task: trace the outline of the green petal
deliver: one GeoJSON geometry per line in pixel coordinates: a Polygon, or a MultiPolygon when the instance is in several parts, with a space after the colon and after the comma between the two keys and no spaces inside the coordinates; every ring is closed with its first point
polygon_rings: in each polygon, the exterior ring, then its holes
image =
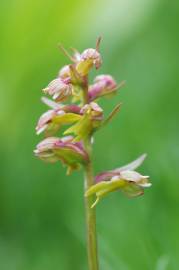
{"type": "Polygon", "coordinates": [[[85,194],[86,197],[96,194],[96,200],[91,207],[92,209],[99,201],[99,200],[107,195],[112,192],[124,188],[127,183],[125,180],[119,179],[118,180],[110,181],[101,181],[101,182],[94,185],[87,190],[85,194]]]}
{"type": "Polygon", "coordinates": [[[89,59],[90,60],[87,60],[81,61],[77,64],[76,69],[79,74],[83,76],[87,75],[89,71],[93,66],[93,61],[89,59]]]}
{"type": "Polygon", "coordinates": [[[82,116],[77,114],[71,113],[65,113],[65,114],[54,117],[53,122],[56,123],[61,124],[65,124],[72,123],[78,121],[82,118],[82,116]]]}
{"type": "Polygon", "coordinates": [[[66,164],[72,166],[73,166],[78,163],[83,164],[87,163],[86,162],[83,156],[76,152],[72,150],[67,148],[62,148],[64,149],[57,149],[53,150],[56,155],[66,164]]]}
{"type": "Polygon", "coordinates": [[[106,189],[106,187],[108,184],[108,182],[102,181],[101,182],[92,186],[86,191],[85,196],[87,197],[92,195],[100,191],[101,190],[106,189]]]}
{"type": "Polygon", "coordinates": [[[87,114],[85,115],[81,118],[81,120],[71,127],[64,132],[64,135],[73,133],[74,134],[76,135],[76,139],[75,137],[74,141],[79,141],[86,138],[88,136],[92,129],[92,124],[90,118],[91,117],[87,114]]]}
{"type": "Polygon", "coordinates": [[[131,197],[136,197],[142,195],[143,195],[144,192],[142,187],[141,187],[134,183],[128,183],[126,186],[121,189],[121,190],[126,196],[131,197]]]}

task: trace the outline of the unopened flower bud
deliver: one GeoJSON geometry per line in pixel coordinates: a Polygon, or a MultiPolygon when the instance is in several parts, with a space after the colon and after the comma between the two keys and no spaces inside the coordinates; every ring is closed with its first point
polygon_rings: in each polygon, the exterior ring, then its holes
{"type": "Polygon", "coordinates": [[[96,77],[94,81],[95,83],[89,87],[89,93],[88,91],[89,100],[92,101],[102,96],[108,95],[116,91],[117,89],[117,84],[115,80],[114,80],[112,76],[108,75],[100,75],[96,77]]]}
{"type": "Polygon", "coordinates": [[[92,67],[95,66],[96,70],[97,69],[101,66],[102,62],[101,56],[99,52],[95,49],[89,48],[90,49],[86,49],[80,56],[78,62],[77,60],[76,68],[77,72],[82,76],[83,76],[87,75],[92,67]]]}
{"type": "Polygon", "coordinates": [[[71,85],[69,80],[67,79],[62,80],[61,78],[56,78],[58,79],[55,79],[51,82],[49,84],[44,90],[43,88],[44,93],[47,93],[52,96],[54,100],[60,101],[64,100],[70,96],[71,96],[72,92],[72,85],[71,85]]]}

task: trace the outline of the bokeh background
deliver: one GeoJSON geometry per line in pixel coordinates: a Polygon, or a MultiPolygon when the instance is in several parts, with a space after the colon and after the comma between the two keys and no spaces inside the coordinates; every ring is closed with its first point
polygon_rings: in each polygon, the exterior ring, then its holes
{"type": "Polygon", "coordinates": [[[152,188],[146,191],[145,196],[129,200],[120,193],[112,194],[97,206],[97,221],[101,270],[128,270],[179,270],[179,193],[178,164],[179,156],[178,143],[179,63],[178,59],[179,37],[179,1],[155,0],[78,0],[74,1],[62,0],[39,1],[17,0],[0,0],[0,100],[0,143],[1,147],[0,166],[0,270],[45,270],[58,269],[68,270],[75,269],[82,270],[87,269],[85,242],[85,229],[83,199],[83,176],[80,171],[67,178],[63,167],[59,164],[46,164],[35,158],[32,152],[35,146],[42,138],[35,135],[35,126],[39,116],[48,108],[40,102],[41,89],[56,76],[60,67],[69,61],[60,52],[57,45],[60,41],[67,47],[73,46],[81,50],[94,46],[97,36],[102,35],[101,51],[103,58],[103,65],[99,73],[110,73],[119,81],[123,79],[127,81],[126,87],[112,100],[104,100],[100,103],[107,114],[119,101],[123,103],[122,110],[109,126],[96,134],[94,149],[94,165],[96,173],[106,169],[111,169],[124,164],[136,158],[145,151],[149,156],[139,171],[151,176],[152,188]]]}

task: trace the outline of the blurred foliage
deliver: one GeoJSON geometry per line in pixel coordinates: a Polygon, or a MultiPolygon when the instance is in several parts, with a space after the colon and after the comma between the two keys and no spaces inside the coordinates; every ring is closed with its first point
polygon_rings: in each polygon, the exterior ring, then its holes
{"type": "Polygon", "coordinates": [[[112,269],[133,270],[143,269],[148,270],[177,270],[179,263],[178,252],[179,248],[178,187],[178,161],[179,157],[178,142],[178,103],[179,69],[178,52],[179,38],[178,23],[179,5],[177,1],[158,0],[110,0],[73,1],[57,0],[46,1],[0,0],[0,32],[1,36],[0,49],[0,115],[1,127],[0,228],[0,270],[14,270],[87,269],[85,242],[85,232],[83,198],[83,181],[81,172],[74,173],[72,177],[66,177],[64,168],[59,164],[51,165],[43,163],[34,157],[32,151],[41,138],[37,137],[34,130],[38,117],[47,109],[40,103],[41,89],[55,77],[60,67],[69,61],[58,50],[57,45],[60,41],[67,47],[73,46],[80,50],[94,46],[97,36],[103,35],[101,47],[104,63],[100,73],[112,73],[117,80],[126,79],[127,84],[114,99],[101,101],[107,113],[120,101],[124,102],[122,109],[111,125],[100,131],[96,136],[94,148],[95,172],[116,167],[132,160],[144,152],[148,152],[148,158],[140,171],[149,174],[154,186],[142,197],[129,201],[119,193],[113,194],[100,203],[97,209],[97,218],[99,237],[99,245],[101,269],[106,270],[112,269]]]}

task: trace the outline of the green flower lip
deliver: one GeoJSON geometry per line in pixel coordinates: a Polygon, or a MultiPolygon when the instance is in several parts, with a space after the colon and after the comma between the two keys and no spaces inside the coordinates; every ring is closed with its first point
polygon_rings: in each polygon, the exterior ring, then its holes
{"type": "MultiPolygon", "coordinates": [[[[91,48],[86,49],[81,53],[72,48],[73,56],[71,56],[65,48],[61,44],[60,47],[63,52],[73,63],[63,66],[58,73],[57,78],[51,81],[43,91],[51,96],[54,101],[45,97],[41,98],[43,102],[51,108],[41,116],[37,124],[36,129],[37,134],[44,132],[46,139],[39,144],[34,152],[37,157],[49,162],[55,162],[59,160],[68,166],[68,172],[78,168],[80,164],[85,165],[90,162],[90,153],[87,146],[94,133],[110,122],[116,114],[120,111],[121,103],[117,104],[105,120],[103,110],[95,101],[99,98],[107,96],[111,96],[116,93],[118,89],[124,86],[125,81],[121,81],[119,85],[110,74],[103,74],[96,76],[92,85],[88,84],[90,70],[94,68],[98,69],[102,63],[101,55],[99,52],[99,46],[101,38],[98,38],[95,49],[91,48]],[[74,135],[61,138],[55,137],[51,137],[64,125],[72,125],[63,131],[63,135],[74,135]],[[60,102],[66,101],[70,96],[72,104],[64,104],[60,102]]],[[[111,170],[102,172],[95,177],[95,183],[86,191],[85,196],[96,195],[97,200],[92,207],[96,204],[98,200],[113,191],[119,190],[131,197],[142,195],[144,192],[144,188],[150,187],[151,183],[148,180],[148,176],[144,176],[137,172],[136,168],[140,166],[146,157],[146,153],[134,161],[124,166],[111,170]]]]}

